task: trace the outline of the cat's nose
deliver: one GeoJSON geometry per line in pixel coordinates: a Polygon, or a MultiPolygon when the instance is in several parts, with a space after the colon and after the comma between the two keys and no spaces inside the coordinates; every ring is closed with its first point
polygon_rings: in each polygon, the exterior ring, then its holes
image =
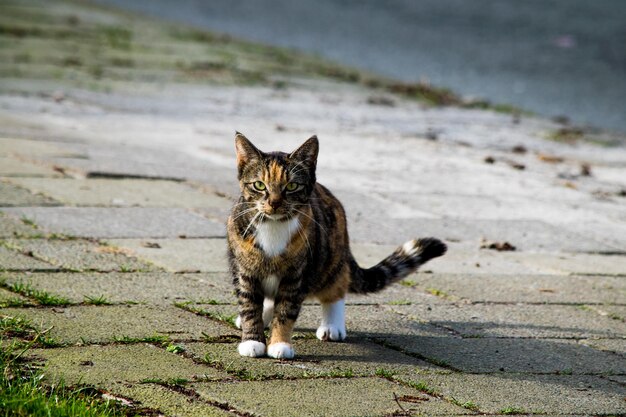
{"type": "Polygon", "coordinates": [[[281,203],[282,203],[280,199],[271,199],[271,198],[268,200],[268,204],[275,210],[280,207],[281,203]]]}

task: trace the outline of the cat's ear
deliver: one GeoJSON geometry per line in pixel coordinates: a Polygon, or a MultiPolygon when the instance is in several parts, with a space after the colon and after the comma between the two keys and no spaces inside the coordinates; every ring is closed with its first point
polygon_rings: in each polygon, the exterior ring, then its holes
{"type": "Polygon", "coordinates": [[[306,162],[313,168],[317,167],[316,166],[319,149],[319,144],[317,136],[314,135],[307,140],[298,148],[289,155],[290,158],[299,161],[306,162]]]}
{"type": "Polygon", "coordinates": [[[255,159],[260,159],[261,155],[261,151],[254,146],[242,133],[236,132],[235,140],[235,144],[237,156],[237,164],[239,169],[240,169],[252,160],[255,159]]]}

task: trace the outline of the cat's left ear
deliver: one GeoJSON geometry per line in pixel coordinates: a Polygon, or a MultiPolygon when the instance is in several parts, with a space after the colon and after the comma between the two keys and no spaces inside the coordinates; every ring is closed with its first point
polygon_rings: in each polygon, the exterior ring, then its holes
{"type": "Polygon", "coordinates": [[[311,168],[315,169],[319,150],[319,144],[317,136],[313,135],[298,148],[289,155],[290,158],[300,161],[307,162],[311,168]]]}

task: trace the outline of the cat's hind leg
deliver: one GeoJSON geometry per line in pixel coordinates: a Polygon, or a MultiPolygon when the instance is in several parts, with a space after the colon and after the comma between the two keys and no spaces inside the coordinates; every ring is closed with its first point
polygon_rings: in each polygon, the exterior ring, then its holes
{"type": "Polygon", "coordinates": [[[322,303],[322,318],[321,323],[317,330],[316,334],[317,338],[323,341],[341,341],[346,338],[345,317],[345,299],[343,298],[337,301],[326,303],[322,303]]]}
{"type": "Polygon", "coordinates": [[[317,338],[323,341],[341,341],[346,338],[345,315],[345,298],[350,282],[350,274],[349,269],[346,265],[337,276],[332,285],[315,295],[321,303],[322,309],[322,320],[316,332],[317,338]]]}

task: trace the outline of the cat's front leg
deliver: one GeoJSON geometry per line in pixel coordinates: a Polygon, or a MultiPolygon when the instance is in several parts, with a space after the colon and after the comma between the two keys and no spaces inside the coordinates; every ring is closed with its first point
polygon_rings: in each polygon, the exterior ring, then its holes
{"type": "Polygon", "coordinates": [[[242,340],[238,347],[239,354],[243,356],[254,357],[264,356],[266,352],[263,317],[263,304],[264,296],[258,280],[252,277],[244,276],[240,276],[238,280],[237,293],[239,309],[239,322],[242,332],[242,340]]]}
{"type": "Polygon", "coordinates": [[[295,351],[292,344],[292,333],[303,302],[303,297],[295,291],[291,293],[281,293],[279,289],[279,293],[275,301],[274,310],[274,314],[271,326],[271,336],[268,348],[268,356],[279,359],[292,359],[295,355],[295,351]]]}

